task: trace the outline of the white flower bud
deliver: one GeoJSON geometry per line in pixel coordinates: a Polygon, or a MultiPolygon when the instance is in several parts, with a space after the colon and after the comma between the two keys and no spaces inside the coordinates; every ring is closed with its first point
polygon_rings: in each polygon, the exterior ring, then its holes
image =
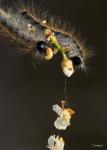
{"type": "Polygon", "coordinates": [[[66,58],[62,60],[64,61],[61,62],[61,67],[63,71],[64,74],[68,77],[70,77],[74,72],[73,64],[71,60],[66,58]]]}

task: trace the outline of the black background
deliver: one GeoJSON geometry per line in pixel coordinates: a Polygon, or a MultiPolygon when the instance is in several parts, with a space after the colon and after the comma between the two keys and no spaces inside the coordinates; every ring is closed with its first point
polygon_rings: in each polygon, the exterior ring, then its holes
{"type": "MultiPolygon", "coordinates": [[[[78,72],[69,79],[67,87],[68,91],[70,107],[72,107],[76,112],[75,116],[72,119],[71,127],[64,132],[59,133],[54,129],[53,123],[56,117],[55,113],[51,109],[53,104],[59,103],[63,97],[64,81],[64,77],[60,70],[60,61],[58,61],[58,57],[49,63],[43,66],[39,66],[37,70],[35,70],[32,64],[31,56],[26,55],[20,56],[12,56],[4,50],[0,54],[0,150],[45,150],[47,142],[48,137],[52,134],[59,134],[64,137],[66,143],[65,150],[90,150],[96,148],[91,148],[91,144],[104,144],[104,147],[99,149],[106,149],[107,135],[107,66],[107,47],[106,35],[107,21],[106,4],[104,0],[39,0],[35,2],[43,4],[41,5],[47,8],[57,15],[59,15],[65,19],[69,20],[70,24],[75,26],[80,33],[87,39],[90,50],[95,49],[95,53],[96,55],[89,59],[89,69],[92,71],[85,74],[85,73],[78,72]]],[[[15,47],[11,43],[4,41],[2,44],[1,51],[4,46],[7,51],[14,51],[15,47]]],[[[10,4],[11,6],[11,1],[3,0],[4,4],[10,4]]]]}

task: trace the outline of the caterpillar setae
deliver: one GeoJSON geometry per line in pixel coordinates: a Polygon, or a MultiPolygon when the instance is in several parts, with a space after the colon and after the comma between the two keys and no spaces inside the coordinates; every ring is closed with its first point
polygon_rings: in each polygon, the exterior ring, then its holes
{"type": "Polygon", "coordinates": [[[47,19],[46,17],[41,19],[38,14],[38,12],[30,7],[31,6],[27,7],[23,4],[13,11],[12,9],[8,9],[6,10],[2,8],[0,8],[0,36],[4,36],[5,37],[16,44],[18,50],[24,53],[28,53],[32,55],[35,60],[41,60],[48,61],[52,59],[57,53],[61,53],[62,57],[61,67],[64,74],[69,77],[72,75],[77,68],[83,68],[85,67],[85,63],[88,55],[86,46],[85,45],[73,32],[69,32],[63,27],[58,27],[57,23],[54,22],[56,21],[47,15],[47,19]]]}

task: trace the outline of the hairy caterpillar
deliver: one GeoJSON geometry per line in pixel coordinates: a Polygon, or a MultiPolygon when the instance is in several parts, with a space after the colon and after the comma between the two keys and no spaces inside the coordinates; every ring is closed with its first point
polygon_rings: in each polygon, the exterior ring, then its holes
{"type": "Polygon", "coordinates": [[[17,45],[17,49],[24,53],[28,53],[32,55],[35,59],[35,60],[39,60],[41,59],[46,61],[50,60],[59,52],[62,56],[63,60],[61,63],[61,67],[63,71],[64,74],[69,77],[73,74],[77,67],[82,68],[86,67],[85,66],[85,62],[87,57],[87,49],[85,46],[84,42],[81,42],[73,32],[67,32],[64,28],[60,28],[56,25],[54,26],[55,22],[50,18],[51,19],[44,17],[46,18],[42,19],[36,14],[36,10],[31,10],[30,6],[26,8],[26,5],[21,5],[17,10],[13,11],[10,9],[6,10],[4,9],[0,9],[0,35],[6,37],[17,45]]]}

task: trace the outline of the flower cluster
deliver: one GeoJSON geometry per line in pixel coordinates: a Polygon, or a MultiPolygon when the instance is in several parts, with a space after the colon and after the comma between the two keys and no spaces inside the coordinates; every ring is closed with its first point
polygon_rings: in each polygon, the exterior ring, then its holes
{"type": "MultiPolygon", "coordinates": [[[[66,102],[62,101],[62,105],[60,108],[60,106],[56,104],[57,105],[53,105],[53,111],[56,112],[56,113],[58,116],[54,123],[55,128],[59,130],[66,130],[69,125],[70,127],[70,124],[71,116],[75,114],[75,113],[72,109],[68,108],[65,108],[65,103],[66,102]]],[[[48,140],[48,145],[47,147],[51,150],[64,150],[64,147],[65,143],[62,137],[57,136],[53,135],[51,135],[48,140]]]]}
{"type": "Polygon", "coordinates": [[[71,116],[75,113],[72,109],[68,108],[64,108],[64,109],[60,107],[57,105],[53,105],[53,111],[57,113],[58,116],[55,122],[54,121],[54,125],[57,129],[61,130],[65,130],[69,125],[70,127],[70,122],[71,116]]]}
{"type": "Polygon", "coordinates": [[[68,51],[66,48],[61,46],[58,41],[55,35],[54,36],[54,31],[53,33],[50,29],[46,29],[44,33],[44,34],[47,39],[47,41],[48,41],[53,45],[54,49],[54,51],[52,51],[51,47],[49,50],[51,51],[47,51],[46,56],[45,55],[46,60],[49,60],[54,57],[52,56],[58,52],[58,51],[61,52],[61,53],[63,57],[63,59],[61,63],[61,67],[64,74],[68,77],[70,77],[74,72],[74,68],[72,60],[67,57],[66,52],[67,51],[68,51]]]}

